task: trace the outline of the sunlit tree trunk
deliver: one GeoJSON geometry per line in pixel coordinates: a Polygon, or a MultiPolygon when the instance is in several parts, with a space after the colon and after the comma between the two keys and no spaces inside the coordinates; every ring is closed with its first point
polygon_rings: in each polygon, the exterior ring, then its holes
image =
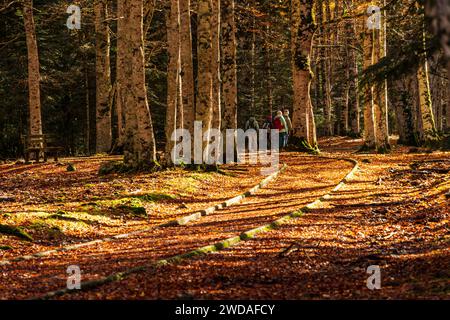
{"type": "MultiPolygon", "coordinates": [[[[350,78],[349,93],[350,97],[349,106],[349,125],[350,133],[355,136],[360,134],[361,130],[360,125],[360,110],[359,87],[359,83],[358,56],[357,52],[353,48],[349,48],[350,57],[349,58],[350,78]]],[[[357,37],[356,24],[356,20],[352,18],[351,25],[351,31],[352,43],[356,44],[357,37]]]]}
{"type": "MultiPolygon", "coordinates": [[[[375,114],[376,136],[376,147],[380,150],[386,150],[390,149],[388,127],[388,110],[387,87],[387,81],[385,80],[377,83],[375,91],[375,114]]],[[[386,56],[386,22],[385,15],[382,18],[381,30],[375,30],[375,50],[374,63],[377,63],[381,59],[386,56]]],[[[382,6],[386,3],[382,2],[378,6],[382,6]]]]}
{"type": "Polygon", "coordinates": [[[198,47],[197,51],[198,59],[198,84],[196,104],[196,120],[202,122],[202,130],[204,137],[203,146],[203,150],[207,151],[209,136],[206,135],[211,126],[212,117],[213,97],[212,91],[213,89],[212,63],[213,57],[211,20],[212,14],[212,5],[211,0],[198,0],[198,18],[197,27],[198,47]]]}
{"type": "MultiPolygon", "coordinates": [[[[325,92],[324,90],[325,98],[324,114],[325,122],[325,128],[324,133],[327,137],[333,135],[332,114],[332,90],[331,86],[332,70],[332,61],[331,57],[332,51],[329,45],[331,45],[331,34],[330,26],[324,26],[324,43],[327,47],[325,50],[325,66],[326,70],[325,75],[325,92]]],[[[332,19],[331,15],[330,0],[324,0],[325,8],[325,14],[324,21],[329,21],[332,19]]]]}
{"type": "Polygon", "coordinates": [[[145,79],[144,45],[143,28],[143,2],[140,0],[119,0],[123,8],[123,23],[119,25],[118,33],[122,36],[118,46],[122,48],[119,50],[123,55],[122,57],[124,74],[123,78],[123,87],[125,115],[125,128],[126,132],[124,149],[125,157],[125,164],[135,168],[139,168],[149,166],[156,160],[156,149],[150,112],[148,103],[145,79]]]}
{"type": "Polygon", "coordinates": [[[169,12],[167,20],[167,35],[168,55],[167,88],[167,100],[166,123],[165,129],[166,137],[166,152],[165,159],[167,164],[171,164],[173,163],[171,155],[175,143],[172,139],[172,134],[175,132],[177,123],[177,111],[179,108],[179,93],[181,89],[180,68],[181,70],[180,43],[180,21],[179,0],[171,0],[169,12]]]}
{"type": "MultiPolygon", "coordinates": [[[[358,89],[358,72],[356,60],[356,53],[353,47],[354,47],[356,34],[355,29],[355,24],[353,18],[345,23],[346,40],[345,43],[345,52],[347,57],[346,68],[346,79],[347,83],[345,89],[345,104],[343,112],[343,133],[348,134],[357,135],[359,132],[359,112],[358,89]]],[[[353,6],[353,1],[350,1],[350,6],[353,6]]]]}
{"type": "Polygon", "coordinates": [[[291,44],[292,56],[293,86],[294,95],[293,100],[293,113],[292,117],[293,133],[294,137],[304,140],[312,146],[317,145],[314,117],[310,93],[312,78],[312,73],[310,67],[310,58],[312,46],[312,39],[315,26],[313,18],[313,2],[306,0],[292,0],[291,44]]]}
{"type": "Polygon", "coordinates": [[[237,128],[237,71],[236,56],[237,54],[235,14],[234,9],[235,7],[234,0],[222,0],[222,49],[223,53],[222,60],[223,93],[224,107],[224,112],[222,124],[222,129],[233,129],[237,128]]]}
{"type": "Polygon", "coordinates": [[[426,142],[432,140],[435,135],[436,131],[435,123],[432,108],[432,104],[429,81],[428,68],[428,64],[427,60],[424,55],[420,64],[417,70],[418,91],[419,103],[419,111],[420,115],[419,126],[419,134],[421,142],[426,142]]]}
{"type": "Polygon", "coordinates": [[[107,0],[94,0],[95,26],[95,40],[96,54],[96,149],[97,153],[102,153],[109,152],[111,148],[112,140],[111,115],[110,96],[112,87],[111,82],[110,59],[110,38],[108,18],[108,9],[107,0]]]}
{"type": "MultiPolygon", "coordinates": [[[[426,53],[420,54],[420,62],[417,71],[418,101],[419,99],[419,138],[422,143],[426,143],[434,139],[436,135],[436,128],[432,105],[432,104],[429,75],[429,68],[426,53]]],[[[425,32],[425,21],[424,24],[423,35],[422,33],[424,49],[426,45],[425,41],[426,37],[425,32]]]]}
{"type": "Polygon", "coordinates": [[[124,63],[125,53],[124,51],[125,47],[123,44],[125,43],[125,33],[119,31],[124,29],[125,25],[124,16],[124,8],[123,1],[118,0],[117,3],[117,42],[116,65],[116,100],[117,126],[117,138],[116,147],[122,148],[124,143],[125,137],[125,120],[124,99],[125,97],[123,92],[124,88],[123,84],[124,84],[125,67],[124,63]]]}
{"type": "Polygon", "coordinates": [[[23,6],[23,14],[26,38],[28,61],[28,80],[29,102],[29,134],[34,135],[42,134],[41,106],[40,95],[40,67],[38,50],[33,11],[33,0],[25,0],[23,6]]]}
{"type": "MultiPolygon", "coordinates": [[[[375,126],[374,101],[374,89],[372,84],[366,84],[364,90],[364,141],[367,148],[374,149],[376,148],[376,130],[375,126]]],[[[372,30],[367,30],[364,34],[363,45],[364,55],[363,64],[365,70],[372,65],[374,60],[374,38],[375,32],[372,30]]],[[[365,24],[363,28],[366,28],[365,24]]]]}
{"type": "Polygon", "coordinates": [[[221,8],[220,4],[221,0],[212,0],[212,17],[211,21],[212,33],[212,50],[213,54],[212,61],[212,106],[213,110],[212,121],[212,128],[221,130],[221,124],[222,118],[221,113],[221,89],[220,58],[220,46],[221,12],[221,8]]]}
{"type": "Polygon", "coordinates": [[[193,137],[194,131],[195,107],[194,71],[192,52],[193,52],[192,43],[191,20],[190,5],[190,0],[179,0],[180,10],[180,32],[181,68],[182,94],[183,102],[182,100],[183,108],[183,118],[184,128],[188,129],[193,137]]]}

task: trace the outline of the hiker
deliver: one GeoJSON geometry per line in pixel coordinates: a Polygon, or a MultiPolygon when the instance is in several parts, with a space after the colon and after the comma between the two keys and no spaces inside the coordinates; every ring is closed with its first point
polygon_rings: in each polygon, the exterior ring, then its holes
{"type": "Polygon", "coordinates": [[[273,119],[271,115],[268,115],[262,127],[262,129],[264,129],[268,130],[272,129],[272,125],[273,119]]]}
{"type": "Polygon", "coordinates": [[[270,116],[267,116],[266,120],[261,128],[267,130],[267,148],[270,149],[271,147],[271,130],[273,127],[273,119],[272,115],[268,115],[270,116]]]}
{"type": "Polygon", "coordinates": [[[287,109],[284,109],[284,111],[283,116],[286,122],[287,126],[287,133],[286,131],[284,146],[287,147],[289,139],[289,137],[292,133],[293,129],[292,124],[292,122],[289,115],[290,113],[291,112],[287,109]]]}
{"type": "Polygon", "coordinates": [[[285,144],[285,137],[287,133],[287,124],[283,116],[283,112],[281,111],[277,111],[277,114],[273,121],[273,129],[275,129],[279,130],[279,146],[280,150],[284,148],[285,147],[284,142],[285,144]]]}
{"type": "Polygon", "coordinates": [[[255,117],[250,117],[247,121],[245,125],[245,131],[250,130],[248,129],[253,129],[257,131],[258,133],[259,128],[259,126],[258,122],[255,117]]]}
{"type": "MultiPolygon", "coordinates": [[[[257,139],[256,142],[256,147],[258,147],[259,143],[259,124],[255,117],[251,116],[247,121],[245,125],[245,131],[251,130],[255,130],[257,139]]],[[[246,147],[247,149],[251,146],[247,145],[246,147]]],[[[251,141],[247,142],[250,143],[250,142],[251,141]]]]}

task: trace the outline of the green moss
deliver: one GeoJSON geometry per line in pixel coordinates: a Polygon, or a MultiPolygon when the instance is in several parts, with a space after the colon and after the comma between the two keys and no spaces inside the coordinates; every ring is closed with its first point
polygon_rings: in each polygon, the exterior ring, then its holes
{"type": "Polygon", "coordinates": [[[166,200],[173,200],[177,198],[175,195],[168,194],[162,193],[147,193],[149,194],[139,195],[132,198],[135,198],[141,200],[145,202],[156,202],[166,200]]]}
{"type": "Polygon", "coordinates": [[[0,233],[3,234],[15,236],[23,240],[28,241],[33,241],[33,238],[26,232],[21,228],[20,227],[16,227],[5,225],[0,225],[0,233]]]}
{"type": "Polygon", "coordinates": [[[52,219],[65,221],[76,222],[80,222],[80,220],[76,218],[62,215],[57,213],[49,216],[48,219],[52,219]]]}
{"type": "Polygon", "coordinates": [[[143,162],[139,163],[135,166],[131,166],[119,161],[111,161],[103,163],[100,167],[98,174],[101,175],[106,175],[116,173],[123,173],[146,172],[160,172],[163,168],[159,162],[155,160],[149,163],[147,162],[143,162]]]}
{"type": "Polygon", "coordinates": [[[146,216],[148,215],[146,210],[141,200],[136,198],[127,199],[124,203],[117,206],[117,209],[124,210],[132,213],[139,216],[146,216]]]}
{"type": "Polygon", "coordinates": [[[312,155],[318,155],[320,154],[320,150],[317,144],[311,145],[306,139],[302,138],[295,138],[297,139],[293,141],[298,149],[303,152],[306,152],[312,155]]]}
{"type": "Polygon", "coordinates": [[[108,161],[110,162],[106,162],[101,165],[98,174],[101,175],[106,175],[114,173],[123,173],[130,172],[130,168],[126,166],[123,162],[117,161],[108,161]]]}

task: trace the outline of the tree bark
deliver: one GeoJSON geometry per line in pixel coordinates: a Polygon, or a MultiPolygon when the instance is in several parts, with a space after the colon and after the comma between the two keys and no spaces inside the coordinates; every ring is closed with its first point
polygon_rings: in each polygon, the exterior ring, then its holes
{"type": "Polygon", "coordinates": [[[222,46],[223,54],[222,61],[223,83],[223,89],[224,111],[222,126],[223,129],[237,129],[237,71],[236,56],[237,54],[235,14],[235,7],[234,0],[222,0],[222,46]]]}
{"type": "Polygon", "coordinates": [[[183,105],[183,118],[184,128],[188,129],[192,137],[194,133],[195,105],[195,95],[194,72],[192,52],[193,52],[192,43],[191,21],[190,6],[190,0],[179,0],[180,12],[180,32],[181,68],[182,95],[183,99],[182,103],[183,105]]]}
{"type": "Polygon", "coordinates": [[[117,142],[115,143],[117,148],[122,148],[125,142],[125,114],[124,105],[125,107],[124,98],[125,98],[124,91],[124,76],[126,71],[125,68],[124,60],[126,52],[124,50],[126,41],[124,32],[118,32],[125,29],[124,13],[125,14],[124,2],[117,0],[117,42],[116,65],[116,100],[117,126],[117,142]]]}
{"type": "MultiPolygon", "coordinates": [[[[372,149],[376,149],[376,130],[375,126],[374,101],[374,89],[372,83],[366,83],[364,91],[364,141],[367,148],[372,149]]],[[[374,61],[374,46],[375,32],[372,30],[367,30],[364,34],[363,45],[364,55],[363,64],[365,70],[372,65],[374,61]]],[[[364,24],[363,28],[367,29],[366,28],[364,19],[364,24]]]]}
{"type": "Polygon", "coordinates": [[[212,92],[213,88],[212,64],[213,62],[212,33],[211,23],[212,9],[212,4],[211,0],[198,0],[198,27],[197,31],[198,43],[198,86],[196,104],[196,121],[202,121],[202,133],[204,137],[203,144],[202,143],[204,152],[208,153],[209,137],[206,135],[211,127],[212,116],[213,98],[212,92]]]}
{"type": "Polygon", "coordinates": [[[272,69],[272,60],[271,47],[269,42],[270,40],[271,34],[271,30],[270,26],[266,26],[266,30],[268,38],[265,43],[265,66],[267,74],[267,108],[270,115],[274,114],[273,113],[273,90],[272,69]]]}
{"type": "Polygon", "coordinates": [[[33,0],[24,0],[23,14],[26,37],[28,60],[28,80],[29,102],[29,134],[34,135],[38,135],[42,134],[41,104],[40,95],[40,67],[38,50],[33,10],[33,0]]]}
{"type": "Polygon", "coordinates": [[[122,59],[124,75],[122,76],[123,84],[123,97],[125,112],[125,130],[126,132],[124,150],[125,155],[124,160],[125,164],[134,168],[145,168],[152,165],[156,158],[156,149],[152,122],[148,102],[145,78],[144,43],[143,30],[143,2],[140,0],[120,0],[123,11],[123,23],[119,24],[118,32],[121,36],[118,42],[119,51],[124,55],[118,58],[122,59]]]}
{"type": "Polygon", "coordinates": [[[392,100],[392,103],[395,108],[396,119],[397,123],[397,129],[399,136],[399,143],[406,145],[415,145],[416,143],[414,136],[413,111],[412,109],[415,103],[413,96],[414,91],[413,86],[413,75],[407,75],[401,79],[394,80],[390,96],[392,100]]]}
{"type": "Polygon", "coordinates": [[[112,144],[111,112],[110,99],[110,95],[112,87],[111,82],[110,57],[110,38],[108,18],[108,9],[107,0],[96,0],[94,3],[95,25],[96,69],[96,149],[97,153],[105,153],[110,151],[112,144]]]}
{"type": "MultiPolygon", "coordinates": [[[[329,47],[325,49],[325,66],[326,70],[325,75],[325,103],[324,112],[325,124],[325,128],[324,132],[325,136],[329,136],[333,135],[332,114],[332,90],[331,85],[332,71],[331,50],[329,47]]],[[[324,21],[330,22],[332,18],[331,15],[330,0],[325,0],[325,16],[324,21]]],[[[331,39],[331,32],[329,26],[324,26],[324,43],[329,46],[332,42],[331,39]]]]}
{"type": "MultiPolygon", "coordinates": [[[[448,79],[450,79],[450,3],[446,0],[428,0],[424,2],[426,3],[425,7],[426,15],[430,21],[431,26],[434,32],[438,37],[444,52],[444,54],[447,60],[447,65],[448,79]]],[[[447,89],[450,95],[450,81],[447,89]]],[[[449,128],[450,126],[449,122],[447,122],[447,128],[449,128]]],[[[447,111],[447,117],[449,117],[448,114],[448,108],[447,111]]]]}
{"type": "Polygon", "coordinates": [[[307,0],[292,0],[291,40],[293,81],[293,92],[294,90],[292,123],[293,127],[293,136],[306,142],[313,147],[317,145],[314,117],[310,93],[312,78],[312,73],[310,67],[310,58],[312,46],[312,39],[315,28],[312,9],[313,3],[307,0]]]}
{"type": "Polygon", "coordinates": [[[220,62],[220,34],[221,8],[220,4],[221,0],[212,0],[212,17],[211,21],[212,33],[212,50],[213,54],[212,61],[212,107],[213,111],[212,120],[212,128],[220,130],[221,128],[222,115],[221,108],[221,85],[220,62]]]}
{"type": "Polygon", "coordinates": [[[429,81],[428,68],[428,64],[427,60],[425,56],[423,56],[420,64],[417,70],[418,91],[419,109],[420,120],[419,121],[419,137],[422,142],[427,142],[433,139],[436,133],[436,128],[432,108],[432,104],[429,81]]]}
{"type": "MultiPolygon", "coordinates": [[[[421,143],[427,143],[431,141],[435,138],[436,134],[436,128],[432,104],[430,85],[429,75],[428,68],[428,60],[425,52],[420,55],[420,61],[419,65],[417,69],[417,81],[419,108],[419,138],[421,143]]],[[[423,45],[425,50],[426,45],[425,24],[425,20],[423,23],[423,45]]]]}
{"type": "MultiPolygon", "coordinates": [[[[349,104],[349,120],[350,132],[353,136],[357,136],[361,133],[360,122],[360,114],[359,83],[358,58],[358,54],[353,48],[349,48],[350,57],[348,58],[351,60],[349,64],[350,71],[350,75],[351,79],[349,79],[350,83],[349,88],[350,99],[349,104]]],[[[357,35],[356,24],[356,20],[352,18],[351,25],[351,31],[352,43],[356,45],[357,35]]]]}
{"type": "Polygon", "coordinates": [[[171,153],[174,147],[175,143],[172,139],[172,133],[176,130],[177,118],[177,113],[179,101],[179,93],[181,89],[180,68],[181,70],[180,51],[180,21],[179,0],[171,0],[169,14],[167,20],[167,33],[168,55],[169,58],[167,76],[168,85],[167,90],[167,100],[166,123],[165,129],[166,137],[166,153],[165,157],[166,163],[170,165],[173,164],[171,153]]]}
{"type": "MultiPolygon", "coordinates": [[[[386,150],[390,149],[389,139],[388,116],[387,81],[385,80],[377,84],[375,96],[375,114],[376,136],[376,145],[378,150],[386,150]]],[[[381,30],[375,30],[375,52],[374,63],[376,63],[384,57],[386,56],[386,32],[387,28],[386,23],[386,17],[383,13],[382,19],[383,21],[381,30]]],[[[383,3],[379,3],[379,7],[385,5],[385,0],[383,3]]]]}

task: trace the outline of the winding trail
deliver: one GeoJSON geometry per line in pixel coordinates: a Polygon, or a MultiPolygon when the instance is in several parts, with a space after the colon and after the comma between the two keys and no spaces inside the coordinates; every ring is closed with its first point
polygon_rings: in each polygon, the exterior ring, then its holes
{"type": "Polygon", "coordinates": [[[12,265],[2,266],[0,270],[1,279],[0,289],[3,299],[23,299],[40,297],[48,293],[65,287],[67,279],[66,269],[69,265],[78,265],[82,269],[82,281],[98,280],[116,273],[151,264],[159,260],[178,255],[237,236],[246,231],[272,222],[297,210],[330,192],[352,168],[352,164],[338,160],[322,159],[299,155],[288,155],[281,160],[289,165],[286,172],[273,183],[254,196],[247,198],[240,204],[220,210],[186,226],[171,226],[155,230],[147,234],[138,234],[112,242],[102,242],[90,247],[78,248],[68,252],[58,253],[36,260],[16,262],[12,265]]]}

